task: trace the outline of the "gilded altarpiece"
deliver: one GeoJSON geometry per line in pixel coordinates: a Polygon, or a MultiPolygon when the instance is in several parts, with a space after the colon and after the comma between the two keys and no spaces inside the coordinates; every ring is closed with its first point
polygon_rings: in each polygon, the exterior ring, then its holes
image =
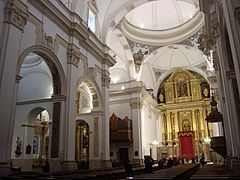
{"type": "Polygon", "coordinates": [[[209,157],[209,145],[204,141],[207,137],[211,137],[212,133],[212,127],[208,125],[205,119],[207,115],[210,111],[210,90],[209,86],[207,82],[203,77],[198,74],[194,72],[183,69],[178,69],[170,75],[164,80],[160,86],[158,93],[158,99],[159,107],[161,111],[162,125],[162,142],[163,146],[159,148],[159,158],[161,158],[161,154],[166,154],[170,157],[181,157],[181,150],[179,144],[180,139],[179,134],[186,132],[193,132],[193,146],[192,148],[194,153],[193,157],[198,159],[203,151],[207,160],[209,157]]]}

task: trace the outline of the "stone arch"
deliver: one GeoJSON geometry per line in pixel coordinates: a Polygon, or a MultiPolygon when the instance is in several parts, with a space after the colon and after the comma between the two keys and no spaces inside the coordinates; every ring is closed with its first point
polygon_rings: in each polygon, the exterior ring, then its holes
{"type": "Polygon", "coordinates": [[[47,109],[43,107],[35,107],[35,108],[31,110],[28,114],[27,123],[30,123],[30,125],[32,121],[35,120],[38,114],[45,110],[48,112],[49,118],[50,120],[51,118],[52,120],[51,115],[48,110],[49,109],[47,109]]]}
{"type": "Polygon", "coordinates": [[[102,96],[101,91],[97,83],[93,78],[94,77],[84,76],[83,77],[79,79],[76,86],[76,90],[75,94],[77,93],[78,89],[78,88],[81,84],[82,83],[84,82],[89,88],[91,90],[92,96],[96,96],[92,98],[98,101],[95,102],[98,102],[98,107],[102,109],[103,105],[103,100],[102,96]]]}
{"type": "Polygon", "coordinates": [[[42,57],[49,67],[49,68],[51,71],[53,77],[54,87],[54,94],[62,95],[66,95],[67,90],[67,86],[65,74],[61,64],[56,55],[50,50],[47,47],[39,45],[34,45],[36,46],[32,46],[24,50],[19,57],[19,58],[16,71],[16,75],[19,75],[20,73],[22,64],[26,57],[29,53],[35,53],[42,57]]]}

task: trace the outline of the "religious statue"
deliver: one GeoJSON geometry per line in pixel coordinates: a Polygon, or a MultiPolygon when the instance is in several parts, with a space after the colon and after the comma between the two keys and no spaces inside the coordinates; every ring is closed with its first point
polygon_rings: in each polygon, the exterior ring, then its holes
{"type": "Polygon", "coordinates": [[[164,98],[163,94],[160,94],[159,97],[160,103],[162,103],[164,99],[164,98]]]}
{"type": "Polygon", "coordinates": [[[204,88],[203,93],[204,97],[207,98],[209,94],[209,92],[207,88],[204,88]]]}
{"type": "Polygon", "coordinates": [[[185,82],[181,82],[178,87],[178,93],[179,97],[182,97],[187,96],[187,84],[185,82]]]}
{"type": "Polygon", "coordinates": [[[22,143],[20,137],[17,136],[17,139],[16,144],[17,144],[15,152],[15,156],[18,157],[20,156],[22,152],[21,153],[21,149],[22,143]]]}
{"type": "Polygon", "coordinates": [[[182,130],[185,131],[190,131],[191,127],[190,129],[190,122],[188,120],[184,120],[182,123],[182,130]]]}

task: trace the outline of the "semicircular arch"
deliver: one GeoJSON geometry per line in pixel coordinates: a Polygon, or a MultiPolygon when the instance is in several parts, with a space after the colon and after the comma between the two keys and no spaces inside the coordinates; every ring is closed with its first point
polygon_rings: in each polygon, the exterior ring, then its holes
{"type": "Polygon", "coordinates": [[[101,91],[97,83],[93,77],[88,76],[84,76],[82,77],[78,80],[78,81],[76,85],[76,90],[75,95],[77,92],[79,87],[83,82],[87,84],[87,85],[91,90],[92,94],[96,95],[96,97],[92,99],[95,99],[96,100],[97,98],[98,102],[99,108],[102,108],[103,106],[103,100],[101,91]]]}
{"type": "Polygon", "coordinates": [[[51,50],[44,46],[38,45],[34,45],[24,50],[19,57],[16,72],[16,74],[19,75],[21,70],[21,67],[24,61],[28,54],[33,53],[35,53],[42,57],[45,61],[49,67],[49,68],[53,74],[54,87],[55,91],[54,89],[55,94],[67,95],[67,86],[65,74],[61,64],[57,57],[51,50]]]}

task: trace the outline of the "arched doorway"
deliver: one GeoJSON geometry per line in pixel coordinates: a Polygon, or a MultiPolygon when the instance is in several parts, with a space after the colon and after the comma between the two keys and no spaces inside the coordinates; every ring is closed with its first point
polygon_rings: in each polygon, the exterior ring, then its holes
{"type": "Polygon", "coordinates": [[[78,120],[77,122],[76,120],[76,139],[75,146],[76,144],[75,151],[75,158],[78,163],[79,168],[88,168],[89,166],[89,126],[86,122],[82,120],[78,120]]]}
{"type": "Polygon", "coordinates": [[[45,47],[32,47],[23,52],[24,53],[20,56],[19,65],[17,72],[20,80],[18,85],[18,89],[16,97],[16,103],[15,120],[12,147],[11,159],[13,160],[13,165],[21,166],[22,170],[31,171],[32,167],[36,167],[40,166],[43,160],[53,158],[59,158],[60,144],[59,145],[60,135],[61,104],[64,102],[64,98],[57,98],[65,92],[61,82],[65,82],[64,74],[60,74],[62,67],[57,63],[59,63],[55,56],[49,52],[45,47]],[[17,146],[16,139],[18,139],[22,144],[20,153],[16,156],[15,150],[17,146]],[[53,128],[50,131],[50,123],[53,128]],[[46,116],[51,118],[46,119],[46,116]]]}

